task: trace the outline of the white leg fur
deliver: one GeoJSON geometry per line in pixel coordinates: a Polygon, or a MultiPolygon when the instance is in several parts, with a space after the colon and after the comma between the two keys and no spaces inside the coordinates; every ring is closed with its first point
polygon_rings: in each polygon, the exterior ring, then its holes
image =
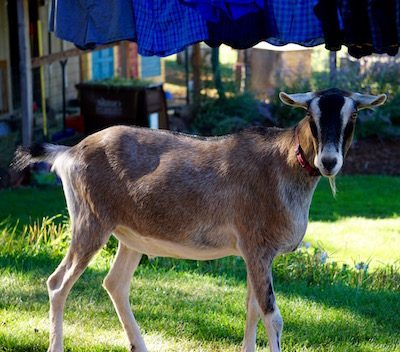
{"type": "Polygon", "coordinates": [[[269,314],[263,314],[262,317],[263,323],[266,329],[268,335],[270,352],[281,352],[281,336],[283,328],[283,321],[278,307],[275,301],[274,306],[274,311],[269,314]]]}
{"type": "Polygon", "coordinates": [[[260,318],[259,307],[256,298],[252,289],[250,281],[248,277],[247,284],[247,304],[246,323],[243,344],[242,348],[242,352],[255,352],[256,341],[257,327],[260,318]]]}
{"type": "Polygon", "coordinates": [[[113,302],[118,315],[129,340],[131,351],[140,352],[147,352],[145,344],[131,309],[129,301],[129,292],[131,279],[139,263],[142,256],[141,254],[129,248],[120,242],[115,260],[110,271],[104,281],[103,286],[109,294],[113,302]]]}
{"type": "Polygon", "coordinates": [[[72,244],[66,256],[53,274],[49,278],[47,282],[50,302],[50,342],[48,350],[50,352],[60,352],[64,351],[63,346],[63,313],[66,299],[69,292],[73,285],[86,268],[90,260],[97,251],[81,256],[74,250],[72,244]]]}

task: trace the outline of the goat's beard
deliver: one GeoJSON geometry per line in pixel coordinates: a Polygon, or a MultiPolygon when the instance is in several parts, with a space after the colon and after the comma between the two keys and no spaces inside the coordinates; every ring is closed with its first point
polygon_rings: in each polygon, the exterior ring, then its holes
{"type": "Polygon", "coordinates": [[[330,178],[329,176],[329,182],[332,192],[334,198],[336,198],[336,191],[337,191],[336,189],[335,176],[331,176],[330,178]]]}

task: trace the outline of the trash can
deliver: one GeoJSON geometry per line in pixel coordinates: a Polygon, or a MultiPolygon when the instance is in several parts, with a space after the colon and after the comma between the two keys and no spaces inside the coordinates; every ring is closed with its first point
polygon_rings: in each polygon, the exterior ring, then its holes
{"type": "Polygon", "coordinates": [[[84,117],[85,136],[114,125],[135,125],[145,127],[168,129],[168,125],[166,101],[162,83],[158,84],[142,86],[125,85],[119,85],[113,84],[109,85],[93,82],[85,82],[77,85],[80,95],[81,109],[81,113],[84,117]]]}

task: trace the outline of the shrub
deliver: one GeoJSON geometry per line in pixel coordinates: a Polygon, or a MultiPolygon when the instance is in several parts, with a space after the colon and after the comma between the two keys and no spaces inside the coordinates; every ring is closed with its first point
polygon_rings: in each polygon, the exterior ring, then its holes
{"type": "Polygon", "coordinates": [[[305,116],[304,110],[300,108],[296,109],[287,105],[282,103],[279,97],[279,93],[283,91],[290,94],[291,93],[307,92],[312,90],[310,81],[301,77],[301,75],[290,70],[284,70],[276,74],[275,80],[277,87],[270,92],[270,103],[269,103],[271,115],[278,126],[283,127],[287,127],[295,125],[305,116]]]}
{"type": "Polygon", "coordinates": [[[205,102],[200,106],[199,106],[195,117],[190,127],[192,132],[201,135],[222,135],[237,132],[247,127],[258,125],[262,125],[265,120],[265,116],[262,115],[258,108],[260,103],[249,93],[230,97],[215,99],[207,98],[205,102]]]}

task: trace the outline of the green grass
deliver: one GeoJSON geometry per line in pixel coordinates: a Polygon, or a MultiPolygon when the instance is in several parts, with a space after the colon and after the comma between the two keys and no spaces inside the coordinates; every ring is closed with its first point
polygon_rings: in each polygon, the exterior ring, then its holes
{"type": "Polygon", "coordinates": [[[31,224],[39,219],[40,221],[44,217],[52,217],[61,214],[67,215],[66,203],[64,197],[63,192],[61,187],[46,187],[42,188],[30,187],[22,187],[14,190],[12,189],[0,190],[0,222],[9,219],[9,223],[14,223],[18,221],[22,225],[27,224],[31,224]]]}
{"type": "Polygon", "coordinates": [[[327,179],[322,179],[314,195],[310,211],[310,223],[304,241],[308,241],[315,247],[320,246],[326,250],[333,261],[350,264],[371,261],[370,267],[377,267],[395,263],[400,261],[400,178],[384,176],[343,176],[337,178],[338,193],[336,199],[330,195],[331,191],[327,179]]]}
{"type": "MultiPolygon", "coordinates": [[[[199,270],[195,271],[154,267],[148,263],[142,263],[132,281],[131,292],[131,305],[150,351],[240,351],[245,321],[245,279],[220,275],[204,274],[199,270]]],[[[398,332],[400,328],[400,294],[396,292],[382,291],[378,293],[340,284],[322,286],[301,281],[279,278],[275,280],[276,295],[285,324],[282,343],[285,351],[400,351],[400,340],[398,332]]],[[[4,351],[45,351],[48,341],[48,308],[45,278],[50,275],[60,259],[38,255],[20,262],[14,257],[0,258],[3,269],[0,285],[0,345],[4,351]]],[[[94,261],[76,284],[69,295],[65,317],[65,351],[124,351],[126,344],[125,337],[112,304],[101,284],[109,265],[108,256],[102,253],[94,261]]],[[[261,323],[258,330],[258,351],[267,351],[267,337],[261,323]]]]}
{"type": "Polygon", "coordinates": [[[379,218],[393,218],[400,217],[400,178],[388,176],[339,176],[335,179],[338,190],[336,200],[332,196],[327,179],[322,178],[313,197],[310,213],[310,221],[334,221],[342,218],[359,217],[376,219],[379,218]]]}
{"type": "MultiPolygon", "coordinates": [[[[310,213],[311,221],[306,237],[315,247],[319,242],[323,248],[302,249],[293,254],[277,257],[273,271],[277,300],[285,323],[282,341],[283,351],[380,351],[385,352],[400,351],[400,264],[394,263],[400,252],[399,178],[369,176],[343,177],[337,179],[339,191],[337,198],[333,199],[327,182],[323,179],[315,194],[310,213]],[[354,264],[373,258],[368,270],[356,270],[354,264]],[[325,264],[320,261],[324,249],[330,256],[325,264]]],[[[243,260],[235,257],[203,262],[185,261],[159,258],[149,261],[145,256],[132,281],[130,299],[132,308],[150,351],[240,351],[245,322],[246,273],[243,260]]],[[[0,192],[0,219],[10,218],[0,226],[0,351],[45,351],[48,344],[48,299],[45,281],[62,259],[68,244],[68,223],[59,218],[56,224],[48,218],[35,224],[33,220],[66,212],[61,189],[25,189],[0,192]],[[20,218],[20,224],[16,228],[15,221],[20,218]]],[[[66,351],[126,351],[125,335],[110,300],[101,285],[115,253],[115,239],[96,256],[72,290],[66,304],[64,333],[66,351]]],[[[260,322],[258,333],[258,351],[268,351],[266,333],[260,322]]]]}

